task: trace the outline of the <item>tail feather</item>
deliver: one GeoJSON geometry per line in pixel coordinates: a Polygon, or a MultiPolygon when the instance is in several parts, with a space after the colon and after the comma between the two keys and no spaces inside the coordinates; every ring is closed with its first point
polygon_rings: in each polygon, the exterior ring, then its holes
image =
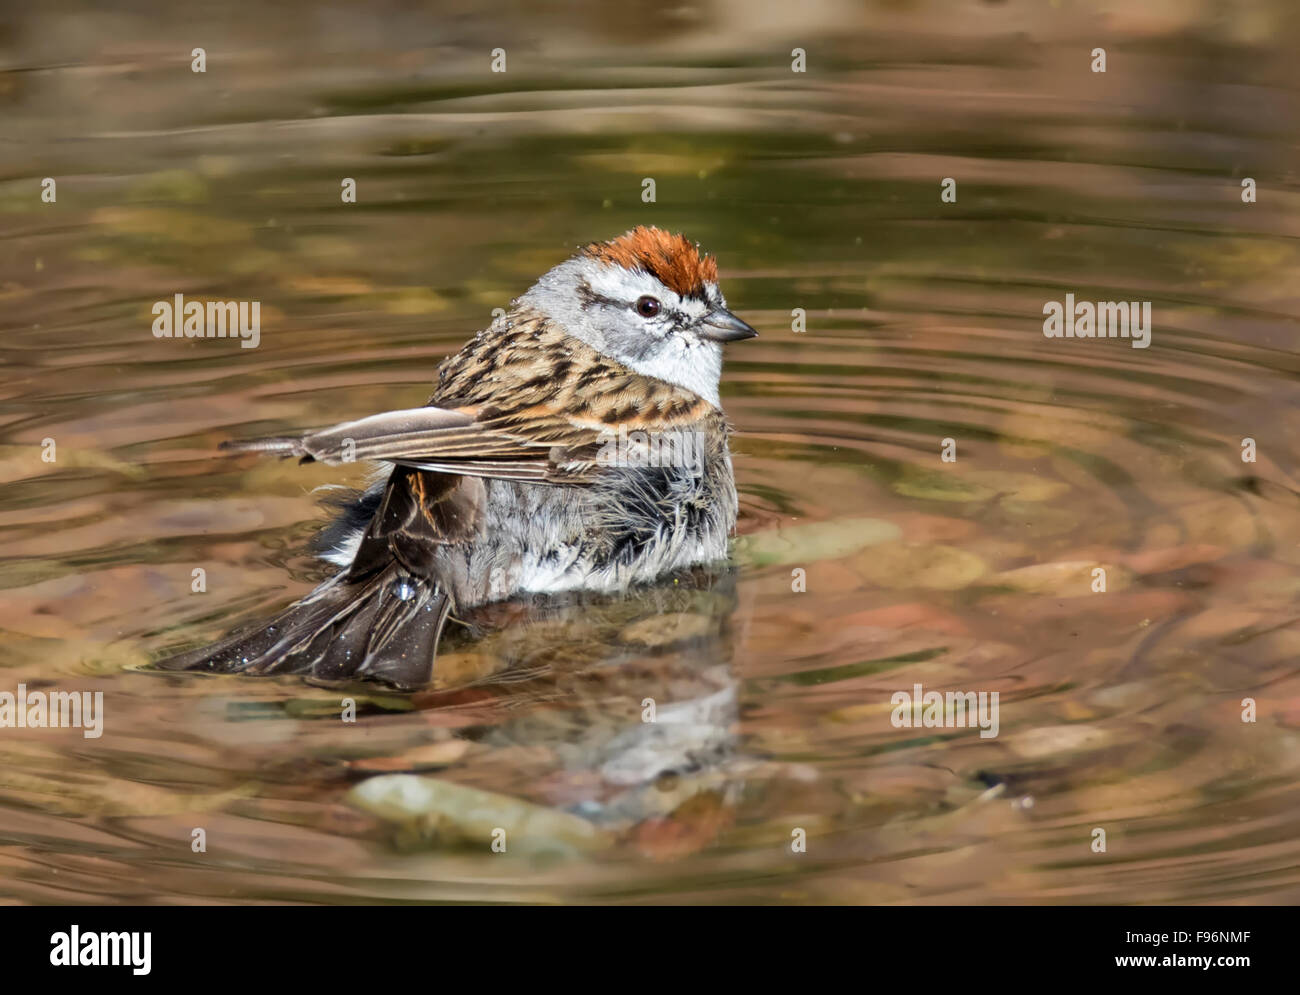
{"type": "Polygon", "coordinates": [[[328,581],[268,623],[235,634],[216,644],[170,658],[155,665],[163,670],[258,674],[307,674],[322,680],[374,679],[399,687],[417,687],[430,683],[438,642],[451,610],[450,598],[435,585],[394,563],[364,579],[352,580],[344,573],[328,581]]]}

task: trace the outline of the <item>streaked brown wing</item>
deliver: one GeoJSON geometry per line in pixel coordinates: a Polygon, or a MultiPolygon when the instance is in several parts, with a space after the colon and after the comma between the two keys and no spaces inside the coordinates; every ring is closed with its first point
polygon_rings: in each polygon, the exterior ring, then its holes
{"type": "Polygon", "coordinates": [[[333,465],[362,460],[381,460],[413,468],[446,473],[550,483],[558,482],[575,483],[590,479],[594,472],[596,452],[608,437],[604,430],[538,407],[506,416],[494,411],[477,421],[473,409],[451,410],[427,407],[382,413],[296,437],[283,437],[228,443],[223,448],[299,457],[303,461],[318,461],[333,465]]]}
{"type": "Polygon", "coordinates": [[[721,415],[704,399],[684,389],[639,375],[566,334],[559,326],[539,315],[513,311],[508,325],[483,332],[440,366],[438,386],[429,406],[379,414],[304,435],[228,444],[229,448],[273,453],[336,464],[360,460],[381,460],[428,472],[548,483],[582,483],[594,480],[599,471],[598,454],[619,426],[651,433],[693,426],[721,415]]]}
{"type": "Polygon", "coordinates": [[[223,443],[222,448],[240,451],[253,451],[300,457],[305,461],[317,460],[333,465],[363,459],[388,459],[426,446],[441,432],[453,432],[473,424],[473,417],[456,411],[427,406],[383,413],[348,422],[297,437],[279,437],[223,443]]]}

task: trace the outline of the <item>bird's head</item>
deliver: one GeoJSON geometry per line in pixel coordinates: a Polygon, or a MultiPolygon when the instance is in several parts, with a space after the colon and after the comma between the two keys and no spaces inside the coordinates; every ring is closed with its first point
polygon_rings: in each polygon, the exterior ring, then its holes
{"type": "Polygon", "coordinates": [[[609,241],[592,243],[542,277],[518,302],[558,322],[569,334],[641,374],[681,386],[718,405],[723,343],[757,336],[756,330],[730,312],[718,287],[716,261],[683,237],[652,227],[638,227],[609,241]]]}

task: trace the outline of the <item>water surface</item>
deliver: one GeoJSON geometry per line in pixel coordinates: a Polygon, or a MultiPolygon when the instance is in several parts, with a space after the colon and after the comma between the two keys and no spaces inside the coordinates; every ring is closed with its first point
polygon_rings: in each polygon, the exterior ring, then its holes
{"type": "Polygon", "coordinates": [[[648,4],[584,14],[452,4],[437,16],[394,3],[359,11],[295,4],[199,14],[139,3],[132,14],[26,8],[0,21],[0,425],[0,688],[102,690],[105,731],[0,729],[0,895],[11,902],[636,902],[963,903],[1296,902],[1299,898],[1300,530],[1297,465],[1297,16],[1290,4],[942,3],[746,7],[721,1],[662,12],[648,4]],[[276,679],[158,675],[148,661],[279,609],[325,576],[306,548],[323,519],[319,486],[364,484],[367,471],[218,455],[221,440],[312,427],[426,400],[437,363],[575,246],[642,222],[684,231],[718,256],[727,299],[763,336],[730,349],[723,387],[743,504],[735,570],[603,601],[494,609],[449,639],[434,687],[413,696],[276,679]],[[261,302],[261,345],[153,339],[151,307],[174,296],[261,302]],[[1078,299],[1151,302],[1152,345],[1043,337],[1044,303],[1078,299]],[[890,696],[914,688],[999,692],[1000,730],[895,727],[890,696]],[[342,695],[357,698],[357,722],[339,721],[342,695]],[[191,73],[191,48],[202,44],[209,71],[191,73]],[[41,178],[57,179],[57,202],[41,203],[41,178]],[[1107,48],[1107,73],[1089,71],[1095,46],[1107,48]],[[357,180],[358,203],[340,201],[342,178],[357,180]],[[490,851],[495,827],[507,827],[507,853],[490,851]],[[666,721],[641,722],[647,697],[666,721]]]}

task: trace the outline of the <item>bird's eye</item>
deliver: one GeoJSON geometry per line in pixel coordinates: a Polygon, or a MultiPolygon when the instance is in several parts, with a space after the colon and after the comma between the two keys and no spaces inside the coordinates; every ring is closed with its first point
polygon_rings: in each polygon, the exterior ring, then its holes
{"type": "Polygon", "coordinates": [[[651,296],[642,296],[636,301],[635,308],[638,314],[645,318],[649,318],[653,317],[659,313],[661,305],[659,300],[651,296]]]}

